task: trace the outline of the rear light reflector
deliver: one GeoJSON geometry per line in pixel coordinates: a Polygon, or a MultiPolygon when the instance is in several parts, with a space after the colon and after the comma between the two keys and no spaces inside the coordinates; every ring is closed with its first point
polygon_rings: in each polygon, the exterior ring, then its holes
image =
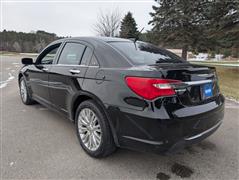
{"type": "Polygon", "coordinates": [[[130,89],[138,95],[148,100],[151,100],[157,98],[157,97],[174,95],[175,93],[173,86],[175,84],[181,83],[182,82],[177,80],[163,79],[150,78],[136,77],[126,77],[125,79],[126,83],[130,89]]]}

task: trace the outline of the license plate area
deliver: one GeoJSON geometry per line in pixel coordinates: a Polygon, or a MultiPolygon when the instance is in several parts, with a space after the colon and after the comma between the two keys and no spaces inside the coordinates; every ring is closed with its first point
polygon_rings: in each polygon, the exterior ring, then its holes
{"type": "Polygon", "coordinates": [[[193,82],[189,83],[186,84],[188,84],[187,89],[186,87],[184,91],[177,91],[177,94],[180,100],[183,105],[188,105],[188,106],[192,105],[196,105],[204,103],[211,99],[219,93],[219,90],[218,85],[216,81],[210,80],[211,81],[200,83],[193,82]]]}
{"type": "Polygon", "coordinates": [[[213,97],[213,84],[212,83],[209,83],[201,85],[201,92],[202,100],[203,100],[213,97]]]}

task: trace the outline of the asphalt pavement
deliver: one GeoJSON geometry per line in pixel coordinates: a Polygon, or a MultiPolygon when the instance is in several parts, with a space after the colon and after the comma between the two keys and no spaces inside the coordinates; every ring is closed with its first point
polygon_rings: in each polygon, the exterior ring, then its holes
{"type": "Polygon", "coordinates": [[[0,157],[1,169],[0,174],[1,179],[165,179],[217,179],[226,180],[239,179],[239,104],[226,100],[225,119],[219,130],[207,139],[198,144],[180,151],[174,154],[166,155],[161,155],[150,153],[143,153],[121,149],[109,157],[102,159],[95,159],[90,157],[83,151],[78,142],[75,131],[75,127],[70,121],[38,104],[29,106],[23,105],[20,99],[17,81],[17,73],[21,66],[20,62],[21,56],[0,56],[0,91],[1,95],[0,112],[1,152],[0,157]]]}

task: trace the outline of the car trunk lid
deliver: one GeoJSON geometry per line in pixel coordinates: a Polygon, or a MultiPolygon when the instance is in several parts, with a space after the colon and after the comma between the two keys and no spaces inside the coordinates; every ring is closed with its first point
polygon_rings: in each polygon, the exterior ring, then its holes
{"type": "Polygon", "coordinates": [[[161,64],[153,66],[156,70],[161,72],[162,76],[161,78],[166,79],[180,80],[183,83],[175,84],[174,87],[175,91],[178,97],[183,105],[192,105],[202,103],[216,96],[219,92],[218,82],[217,80],[215,68],[203,66],[188,64],[190,63],[178,63],[176,64],[161,64]]]}

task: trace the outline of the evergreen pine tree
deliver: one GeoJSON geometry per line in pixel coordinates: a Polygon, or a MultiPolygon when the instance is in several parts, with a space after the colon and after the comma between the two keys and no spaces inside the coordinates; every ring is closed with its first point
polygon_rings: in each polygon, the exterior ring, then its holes
{"type": "Polygon", "coordinates": [[[123,19],[121,23],[120,32],[120,37],[123,38],[133,38],[137,37],[138,33],[137,25],[135,19],[133,17],[131,12],[128,12],[123,19]]]}
{"type": "Polygon", "coordinates": [[[187,57],[187,50],[190,49],[194,51],[205,51],[210,50],[214,51],[224,47],[228,48],[233,47],[238,48],[238,25],[239,19],[238,10],[239,5],[238,1],[232,0],[199,0],[195,1],[181,0],[156,0],[159,4],[159,6],[153,6],[154,12],[149,14],[153,17],[149,24],[153,25],[152,32],[158,36],[160,41],[164,43],[164,46],[171,45],[179,45],[182,49],[182,56],[185,60],[187,57]]]}
{"type": "Polygon", "coordinates": [[[204,20],[204,8],[206,8],[205,3],[204,5],[204,0],[191,1],[185,0],[158,0],[159,6],[153,6],[154,13],[150,13],[153,19],[148,23],[153,25],[153,32],[160,34],[162,40],[167,44],[180,44],[182,51],[182,57],[187,60],[187,53],[188,49],[193,47],[197,45],[200,40],[204,39],[202,35],[204,23],[207,23],[204,20]]]}

